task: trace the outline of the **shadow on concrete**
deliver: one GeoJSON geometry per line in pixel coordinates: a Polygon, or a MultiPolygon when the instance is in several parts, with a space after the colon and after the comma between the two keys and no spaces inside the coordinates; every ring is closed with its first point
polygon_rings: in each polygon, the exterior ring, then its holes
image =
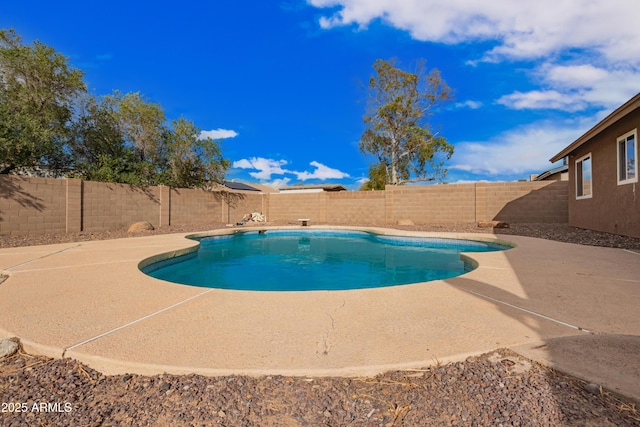
{"type": "MultiPolygon", "coordinates": [[[[542,341],[512,346],[511,349],[527,357],[589,382],[594,382],[615,393],[640,401],[640,319],[637,308],[640,303],[640,259],[637,254],[620,249],[586,246],[518,236],[497,235],[497,237],[522,243],[518,247],[502,252],[514,275],[506,280],[493,282],[473,280],[465,276],[447,280],[450,285],[493,304],[500,312],[533,330],[542,341]]],[[[558,393],[558,404],[563,406],[562,393],[558,393]]]]}

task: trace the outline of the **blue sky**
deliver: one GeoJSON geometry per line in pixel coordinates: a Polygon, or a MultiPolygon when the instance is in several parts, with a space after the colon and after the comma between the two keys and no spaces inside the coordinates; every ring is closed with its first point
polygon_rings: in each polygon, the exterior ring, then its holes
{"type": "Polygon", "coordinates": [[[533,2],[474,0],[303,0],[220,2],[112,1],[108,2],[62,1],[6,2],[0,7],[0,28],[14,28],[27,44],[37,39],[69,57],[71,65],[85,71],[85,81],[96,96],[113,92],[140,92],[163,107],[168,120],[184,117],[195,122],[206,134],[222,141],[224,155],[234,163],[226,178],[277,186],[307,183],[340,183],[351,189],[359,188],[373,159],[359,152],[358,141],[364,129],[366,87],[375,60],[395,58],[399,67],[411,71],[419,59],[425,59],[428,68],[437,68],[455,93],[455,99],[431,118],[431,126],[455,146],[446,182],[522,180],[552,167],[548,159],[592,127],[607,114],[640,91],[640,2],[634,0],[537,0],[533,2]]]}

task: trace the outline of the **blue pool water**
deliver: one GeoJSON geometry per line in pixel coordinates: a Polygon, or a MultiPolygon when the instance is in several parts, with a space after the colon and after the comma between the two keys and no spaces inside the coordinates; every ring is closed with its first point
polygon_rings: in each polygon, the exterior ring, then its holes
{"type": "Polygon", "coordinates": [[[153,277],[172,282],[203,287],[241,290],[274,291],[341,290],[391,286],[449,278],[463,274],[473,269],[460,259],[460,252],[478,252],[503,250],[509,247],[491,243],[462,240],[386,236],[356,231],[300,230],[271,230],[264,232],[245,232],[199,239],[201,248],[191,254],[158,262],[144,268],[143,272],[153,277]]]}

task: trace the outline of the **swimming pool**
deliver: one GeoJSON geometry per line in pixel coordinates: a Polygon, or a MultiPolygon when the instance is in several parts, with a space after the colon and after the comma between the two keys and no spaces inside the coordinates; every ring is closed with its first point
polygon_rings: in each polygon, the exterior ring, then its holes
{"type": "Polygon", "coordinates": [[[156,278],[176,283],[202,287],[228,289],[262,291],[297,291],[358,289],[393,286],[451,278],[469,272],[474,268],[460,257],[460,252],[481,252],[502,250],[510,248],[498,243],[452,239],[392,236],[360,231],[342,230],[294,230],[267,230],[237,233],[198,238],[200,245],[197,251],[151,264],[141,269],[144,273],[156,278]]]}

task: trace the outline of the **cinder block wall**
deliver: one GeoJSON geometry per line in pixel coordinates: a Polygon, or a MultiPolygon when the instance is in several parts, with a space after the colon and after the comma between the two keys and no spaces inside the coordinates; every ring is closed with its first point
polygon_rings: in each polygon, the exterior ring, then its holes
{"type": "Polygon", "coordinates": [[[387,200],[386,218],[388,223],[396,223],[400,220],[411,219],[415,224],[438,223],[442,224],[449,223],[470,223],[475,222],[475,184],[449,184],[445,185],[419,186],[386,186],[387,200]]]}
{"type": "Polygon", "coordinates": [[[268,205],[269,209],[267,218],[269,221],[286,222],[297,222],[297,219],[305,218],[309,218],[316,222],[326,222],[327,214],[326,210],[327,206],[325,191],[317,193],[296,193],[292,194],[282,193],[271,193],[268,195],[269,199],[268,205]]]}
{"type": "Polygon", "coordinates": [[[66,231],[66,180],[0,175],[0,235],[17,235],[36,234],[48,232],[55,233],[62,233],[66,231]]]}
{"type": "Polygon", "coordinates": [[[318,222],[337,223],[364,223],[369,224],[382,223],[395,224],[401,220],[411,220],[416,224],[439,223],[470,223],[481,221],[499,220],[516,223],[532,222],[563,223],[568,222],[567,183],[558,181],[524,182],[456,184],[425,186],[387,186],[386,191],[366,192],[347,192],[303,193],[270,195],[269,202],[270,220],[294,222],[299,218],[308,217],[318,222]],[[326,221],[321,220],[325,213],[326,221]]]}
{"type": "Polygon", "coordinates": [[[257,212],[267,216],[267,212],[265,206],[265,195],[260,193],[257,194],[253,191],[236,191],[227,193],[224,200],[221,222],[235,224],[242,220],[243,216],[250,213],[257,212]]]}
{"type": "Polygon", "coordinates": [[[114,230],[126,228],[133,223],[141,221],[147,221],[156,227],[160,226],[160,194],[159,187],[139,187],[130,185],[84,181],[82,185],[82,231],[114,230]]]}
{"type": "Polygon", "coordinates": [[[503,220],[509,222],[568,222],[568,182],[485,183],[448,185],[389,187],[384,191],[360,192],[279,193],[261,194],[246,192],[214,193],[196,189],[170,189],[164,186],[141,188],[127,185],[91,182],[74,179],[55,179],[0,176],[0,235],[10,235],[120,229],[138,221],[148,221],[155,226],[222,223],[237,223],[245,214],[256,211],[266,215],[268,221],[297,223],[298,218],[310,218],[314,223],[395,224],[402,219],[411,219],[415,224],[436,223],[470,223],[486,220],[503,220]]]}
{"type": "Polygon", "coordinates": [[[170,225],[177,225],[196,224],[229,223],[235,224],[240,221],[244,215],[256,211],[264,214],[264,195],[249,191],[223,192],[211,192],[199,189],[170,189],[170,225]]]}
{"type": "Polygon", "coordinates": [[[496,220],[517,223],[566,223],[568,219],[568,186],[566,181],[542,181],[538,182],[486,183],[476,183],[476,205],[478,221],[487,220],[496,220]]]}
{"type": "Polygon", "coordinates": [[[385,191],[360,191],[358,192],[330,192],[324,193],[326,198],[326,222],[332,224],[355,224],[359,223],[370,224],[385,223],[385,191]]]}
{"type": "Polygon", "coordinates": [[[218,223],[222,221],[223,205],[223,200],[220,193],[216,194],[199,189],[170,189],[170,225],[176,225],[218,223]]]}

